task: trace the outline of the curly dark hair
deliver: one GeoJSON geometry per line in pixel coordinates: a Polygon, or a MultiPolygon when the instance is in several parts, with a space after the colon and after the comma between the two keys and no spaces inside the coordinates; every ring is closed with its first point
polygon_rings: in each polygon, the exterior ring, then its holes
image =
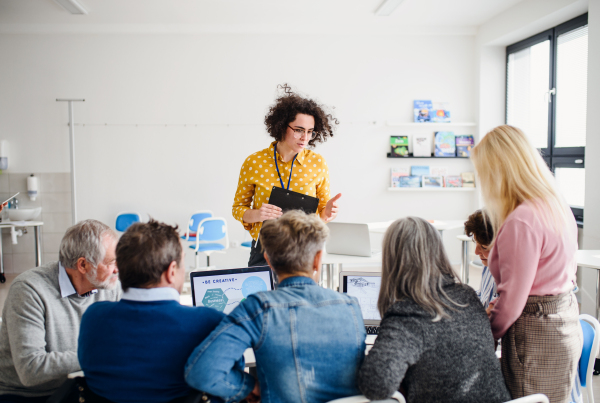
{"type": "Polygon", "coordinates": [[[483,246],[488,246],[492,242],[494,234],[490,219],[485,214],[483,210],[478,210],[469,216],[467,221],[464,223],[465,231],[466,236],[473,236],[475,241],[479,244],[483,246]]]}
{"type": "Polygon", "coordinates": [[[288,84],[278,85],[279,89],[283,90],[283,94],[277,98],[274,104],[270,106],[264,121],[268,132],[275,140],[282,141],[289,124],[296,119],[297,114],[304,114],[312,116],[315,121],[314,133],[316,133],[316,137],[308,142],[309,146],[314,147],[318,141],[320,143],[327,141],[327,137],[333,137],[335,127],[340,122],[330,114],[326,113],[324,106],[311,99],[305,98],[293,92],[288,84]]]}

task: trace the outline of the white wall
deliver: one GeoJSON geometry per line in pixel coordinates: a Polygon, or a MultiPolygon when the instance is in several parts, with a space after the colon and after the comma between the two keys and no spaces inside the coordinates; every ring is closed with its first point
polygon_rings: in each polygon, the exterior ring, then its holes
{"type": "MultiPolygon", "coordinates": [[[[476,121],[475,37],[469,36],[228,35],[179,35],[91,34],[13,35],[0,34],[0,137],[9,140],[11,149],[11,172],[69,172],[67,113],[66,104],[54,102],[57,97],[84,97],[87,102],[75,105],[75,119],[86,126],[76,126],[78,218],[95,218],[112,224],[115,214],[123,210],[141,210],[160,220],[184,225],[191,211],[207,208],[228,219],[232,239],[243,239],[243,227],[232,219],[230,208],[242,160],[250,153],[269,145],[262,121],[268,105],[274,100],[277,83],[289,82],[308,95],[336,108],[334,112],[341,122],[337,135],[316,149],[326,157],[331,171],[332,192],[343,192],[339,221],[381,221],[411,214],[434,219],[463,219],[477,207],[473,194],[451,193],[436,197],[430,193],[410,194],[388,192],[390,168],[399,164],[442,164],[455,173],[473,170],[469,161],[387,160],[389,135],[407,133],[381,123],[388,119],[411,122],[413,98],[449,101],[455,121],[476,121]]],[[[459,261],[459,245],[454,238],[458,231],[446,235],[451,260],[459,261]]],[[[455,130],[459,134],[469,134],[469,130],[455,130]]]]}

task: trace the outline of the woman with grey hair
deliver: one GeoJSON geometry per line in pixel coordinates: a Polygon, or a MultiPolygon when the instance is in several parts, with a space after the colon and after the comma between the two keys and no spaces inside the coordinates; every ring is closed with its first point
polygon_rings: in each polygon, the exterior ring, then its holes
{"type": "Polygon", "coordinates": [[[192,387],[222,398],[227,402],[244,400],[255,401],[260,397],[263,403],[285,402],[294,403],[308,402],[319,403],[357,394],[356,381],[357,371],[364,357],[365,331],[360,306],[355,298],[318,286],[314,279],[318,278],[321,264],[322,249],[329,230],[317,215],[307,215],[299,211],[289,211],[277,219],[265,221],[261,231],[261,242],[265,251],[265,257],[279,278],[279,286],[277,290],[252,294],[240,303],[190,356],[185,371],[186,380],[192,387]],[[252,347],[256,358],[258,381],[245,371],[240,362],[246,349],[252,347]]]}
{"type": "Polygon", "coordinates": [[[508,401],[511,397],[505,385],[499,362],[494,353],[494,343],[488,318],[474,290],[463,284],[457,279],[444,250],[442,240],[435,228],[421,218],[407,217],[394,222],[386,232],[383,244],[383,259],[381,287],[378,302],[378,308],[382,318],[378,337],[360,369],[358,380],[360,390],[371,400],[380,400],[390,397],[397,389],[404,393],[408,402],[487,402],[491,403],[508,401]]]}

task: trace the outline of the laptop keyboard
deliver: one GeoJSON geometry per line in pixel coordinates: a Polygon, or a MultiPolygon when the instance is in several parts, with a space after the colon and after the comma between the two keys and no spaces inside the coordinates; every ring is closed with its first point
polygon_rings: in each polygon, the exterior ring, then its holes
{"type": "Polygon", "coordinates": [[[377,335],[379,331],[380,326],[365,326],[366,333],[369,335],[377,335]]]}

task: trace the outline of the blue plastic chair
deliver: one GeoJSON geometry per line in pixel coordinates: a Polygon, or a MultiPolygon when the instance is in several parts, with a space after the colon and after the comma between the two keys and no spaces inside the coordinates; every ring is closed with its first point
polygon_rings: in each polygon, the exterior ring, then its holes
{"type": "Polygon", "coordinates": [[[210,253],[217,251],[223,251],[229,247],[227,224],[224,218],[219,217],[207,218],[201,221],[198,225],[196,233],[196,244],[188,246],[195,251],[196,257],[196,270],[200,268],[199,257],[199,253],[205,253],[207,256],[207,266],[210,266],[210,253]]]}
{"type": "Polygon", "coordinates": [[[187,241],[194,242],[197,240],[195,234],[199,225],[201,221],[207,218],[211,218],[213,215],[212,211],[206,210],[202,211],[198,211],[193,214],[190,218],[188,222],[187,229],[185,235],[181,237],[183,239],[187,241]]]}
{"type": "Polygon", "coordinates": [[[133,224],[141,221],[141,215],[136,212],[123,212],[118,214],[116,218],[115,229],[120,232],[124,232],[133,224]]]}
{"type": "Polygon", "coordinates": [[[588,402],[594,402],[592,382],[593,376],[593,371],[595,360],[597,355],[600,338],[600,324],[596,318],[586,314],[580,314],[579,318],[583,333],[583,345],[582,354],[579,363],[579,374],[581,385],[585,390],[587,394],[587,398],[588,402]]]}

